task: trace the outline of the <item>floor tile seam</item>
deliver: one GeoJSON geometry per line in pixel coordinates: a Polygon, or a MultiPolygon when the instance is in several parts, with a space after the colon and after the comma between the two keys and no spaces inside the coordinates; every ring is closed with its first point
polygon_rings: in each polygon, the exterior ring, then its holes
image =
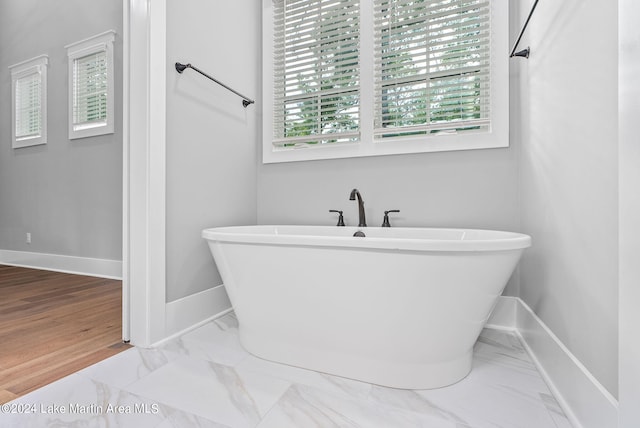
{"type": "MultiPolygon", "coordinates": [[[[531,350],[527,345],[519,330],[515,328],[502,330],[500,329],[496,329],[489,327],[485,327],[488,329],[494,331],[502,331],[517,341],[521,349],[517,350],[518,354],[525,354],[528,360],[524,362],[529,363],[532,367],[531,372],[537,373],[537,375],[549,390],[549,393],[557,400],[550,387],[547,383],[539,369],[534,360],[534,356],[531,351],[531,350]]],[[[492,363],[496,365],[494,360],[490,359],[486,359],[487,362],[492,363]]],[[[485,360],[485,356],[479,355],[481,359],[485,360]]],[[[476,358],[475,351],[474,353],[474,359],[476,358]]]]}
{"type": "MultiPolygon", "coordinates": [[[[427,416],[434,417],[449,423],[461,424],[462,422],[454,418],[452,418],[448,415],[454,415],[457,413],[455,411],[438,405],[433,404],[432,401],[424,397],[420,397],[435,407],[442,408],[445,414],[442,414],[442,412],[432,413],[433,412],[426,413],[419,410],[406,408],[398,406],[391,405],[388,403],[381,402],[372,398],[368,398],[374,406],[387,408],[392,410],[399,411],[403,413],[412,414],[418,416],[427,416]]],[[[464,421],[465,424],[470,424],[466,421],[464,421]]],[[[417,390],[410,390],[413,391],[419,391],[417,390]]]]}
{"type": "MultiPolygon", "coordinates": [[[[148,350],[149,350],[162,353],[165,356],[174,357],[170,359],[168,358],[167,357],[167,362],[164,364],[155,369],[151,370],[152,372],[177,359],[183,357],[187,358],[191,358],[191,356],[174,351],[169,349],[155,348],[149,348],[148,350]]],[[[141,349],[146,350],[148,349],[147,348],[143,348],[141,349]]],[[[141,359],[143,358],[141,352],[141,359]]]]}
{"type": "MultiPolygon", "coordinates": [[[[384,408],[392,410],[396,412],[412,415],[414,415],[419,418],[427,416],[431,418],[436,418],[446,423],[459,424],[463,424],[458,420],[439,413],[428,413],[412,409],[408,409],[399,407],[391,406],[385,404],[373,403],[377,404],[377,408],[384,408]]],[[[465,421],[466,425],[468,423],[465,421]]]]}
{"type": "MultiPolygon", "coordinates": [[[[220,364],[224,366],[229,367],[234,370],[238,374],[242,374],[242,372],[258,375],[262,377],[268,378],[285,383],[288,385],[277,397],[271,406],[260,416],[260,420],[254,425],[254,428],[258,427],[267,416],[272,410],[282,399],[291,388],[295,385],[297,385],[297,383],[285,378],[278,376],[272,374],[266,371],[262,370],[254,370],[245,368],[243,369],[238,369],[237,365],[235,366],[231,366],[220,364]]],[[[248,355],[243,358],[242,362],[250,356],[248,355]]]]}
{"type": "MultiPolygon", "coordinates": [[[[550,426],[551,427],[560,428],[556,422],[555,418],[553,416],[550,411],[548,407],[543,403],[543,407],[545,408],[545,413],[550,421],[549,427],[550,426]]],[[[566,418],[566,417],[563,412],[562,416],[566,418]]],[[[559,405],[557,407],[561,409],[559,405]]],[[[550,392],[551,396],[554,396],[551,394],[550,392]]],[[[570,422],[569,425],[571,425],[570,422]]]]}
{"type": "Polygon", "coordinates": [[[545,406],[547,412],[555,428],[562,428],[556,421],[556,417],[563,418],[566,422],[565,427],[569,426],[571,428],[572,424],[568,417],[564,413],[560,405],[554,395],[550,392],[550,396],[556,400],[556,404],[559,412],[555,412],[546,405],[545,406]]]}
{"type": "MultiPolygon", "coordinates": [[[[517,328],[511,333],[515,337],[531,360],[535,367],[535,369],[539,376],[542,381],[546,387],[550,396],[554,398],[558,407],[562,412],[563,416],[569,421],[569,425],[571,425],[571,420],[569,416],[565,413],[563,405],[561,404],[561,400],[557,397],[554,391],[556,391],[554,386],[550,385],[546,376],[543,375],[539,368],[539,363],[537,363],[537,357],[533,354],[533,350],[531,348],[527,343],[522,334],[517,328]]],[[[554,426],[555,424],[555,420],[553,420],[554,426]]]]}
{"type": "MultiPolygon", "coordinates": [[[[361,398],[348,394],[346,391],[344,394],[338,394],[333,391],[329,391],[320,387],[301,382],[296,381],[289,378],[271,374],[268,370],[255,369],[250,367],[248,368],[239,368],[239,373],[245,372],[274,379],[289,384],[289,386],[285,392],[279,397],[278,402],[292,386],[298,386],[315,390],[332,396],[336,398],[354,400],[361,398]]],[[[312,371],[317,374],[324,374],[320,372],[312,371]]],[[[369,396],[370,392],[367,392],[367,399],[369,396]]],[[[302,369],[298,367],[293,367],[297,369],[302,369]]],[[[233,369],[238,371],[238,367],[233,369]]],[[[301,370],[307,370],[306,368],[301,370]]]]}
{"type": "MultiPolygon", "coordinates": [[[[330,395],[334,398],[339,398],[341,401],[346,399],[343,397],[337,397],[333,394],[319,388],[304,384],[288,381],[289,387],[285,390],[283,392],[278,399],[269,409],[264,415],[259,422],[254,428],[259,428],[263,421],[267,419],[270,413],[277,407],[288,392],[294,388],[300,387],[309,389],[325,394],[330,395]]],[[[353,401],[352,399],[348,401],[353,401]]]]}
{"type": "MultiPolygon", "coordinates": [[[[488,426],[493,427],[504,426],[497,423],[485,412],[481,410],[467,409],[463,409],[466,413],[470,415],[470,421],[465,421],[465,423],[471,426],[488,426]]],[[[548,410],[544,405],[544,410],[540,408],[537,404],[534,408],[540,415],[544,415],[545,419],[549,417],[548,410]]],[[[556,427],[555,421],[551,420],[551,424],[546,423],[541,426],[550,427],[556,427]]],[[[456,414],[457,409],[454,410],[447,410],[453,414],[456,414]]],[[[519,425],[517,426],[508,428],[527,428],[519,425]]],[[[457,422],[454,420],[449,420],[447,421],[457,422]]]]}
{"type": "Polygon", "coordinates": [[[160,349],[161,351],[175,356],[175,358],[168,361],[168,363],[172,362],[179,358],[185,358],[197,361],[213,363],[227,367],[235,369],[249,357],[249,355],[244,356],[236,362],[232,363],[224,362],[208,355],[194,355],[190,353],[186,352],[185,353],[178,351],[167,349],[160,349]]]}
{"type": "MultiPolygon", "coordinates": [[[[220,338],[212,338],[208,340],[194,337],[181,337],[180,340],[183,343],[192,343],[198,345],[206,345],[204,346],[210,345],[213,343],[217,344],[216,340],[220,338]]],[[[230,350],[234,350],[233,348],[226,346],[221,346],[221,348],[230,349],[230,350]]],[[[162,346],[166,346],[168,344],[166,344],[162,346]]],[[[229,337],[233,336],[229,335],[229,337]]]]}
{"type": "MultiPolygon", "coordinates": [[[[142,397],[149,400],[162,404],[188,414],[194,415],[209,421],[225,426],[228,426],[222,421],[211,419],[211,417],[200,413],[196,413],[165,401],[161,401],[139,392],[134,392],[130,389],[137,383],[140,382],[149,375],[151,374],[151,372],[146,375],[136,380],[123,388],[127,393],[142,397]]],[[[260,372],[251,371],[247,370],[248,372],[256,374],[286,383],[289,386],[278,396],[274,402],[264,414],[260,416],[260,420],[253,426],[256,426],[263,420],[266,415],[280,400],[293,384],[291,381],[274,376],[265,374],[260,372]]],[[[161,369],[171,364],[178,363],[179,360],[195,360],[201,362],[218,364],[218,365],[230,368],[235,371],[235,368],[228,365],[217,363],[209,360],[183,355],[181,353],[177,359],[173,360],[157,368],[161,369]]]]}
{"type": "MultiPolygon", "coordinates": [[[[156,404],[160,404],[163,406],[168,408],[173,411],[178,411],[187,415],[196,416],[216,424],[225,425],[220,422],[213,420],[207,416],[199,415],[189,411],[180,408],[175,405],[160,401],[155,398],[149,397],[137,392],[133,392],[123,387],[114,386],[99,380],[93,379],[88,379],[93,382],[98,383],[108,388],[111,395],[118,397],[121,393],[125,393],[133,397],[156,404]]],[[[161,425],[170,418],[168,415],[163,415],[162,420],[157,423],[154,428],[161,425]]]]}
{"type": "MultiPolygon", "coordinates": [[[[244,355],[241,359],[231,366],[233,369],[237,371],[240,365],[241,364],[248,359],[251,354],[244,355]]],[[[292,382],[285,379],[278,378],[278,379],[286,381],[289,383],[291,383],[292,382]]],[[[275,376],[270,376],[273,377],[277,377],[275,376]]]]}
{"type": "MultiPolygon", "coordinates": [[[[222,427],[233,428],[221,422],[213,420],[209,417],[198,415],[192,412],[180,409],[172,405],[167,405],[163,403],[164,406],[168,407],[174,411],[180,412],[188,416],[190,416],[203,419],[214,424],[219,425],[222,427]]],[[[165,415],[164,419],[153,427],[156,428],[160,426],[167,421],[169,421],[173,427],[174,425],[170,422],[171,416],[165,415]]],[[[154,402],[157,402],[157,400],[153,399],[154,402]]]]}
{"type": "MultiPolygon", "coordinates": [[[[459,421],[449,418],[445,415],[434,413],[426,413],[413,409],[409,409],[376,400],[372,395],[372,391],[368,391],[364,396],[355,396],[346,394],[337,394],[334,392],[326,390],[316,386],[292,382],[291,385],[283,395],[293,387],[298,387],[322,394],[341,401],[348,401],[359,407],[363,405],[378,409],[381,408],[396,412],[415,416],[419,418],[422,417],[427,416],[439,419],[445,422],[450,422],[455,423],[459,421]]],[[[279,403],[281,397],[273,407],[279,403]]]]}
{"type": "MultiPolygon", "coordinates": [[[[132,384],[122,389],[125,392],[134,396],[143,398],[144,399],[170,408],[187,414],[194,415],[217,424],[226,425],[220,421],[213,420],[209,417],[199,413],[195,413],[191,411],[181,407],[177,403],[172,403],[152,397],[138,391],[135,392],[128,388],[134,384],[132,384]]],[[[163,423],[164,421],[160,422],[163,423]]]]}
{"type": "Polygon", "coordinates": [[[278,406],[278,405],[283,398],[289,391],[292,387],[293,388],[296,384],[290,381],[286,381],[289,385],[279,396],[277,399],[261,417],[259,421],[255,424],[253,428],[259,428],[259,427],[262,423],[268,416],[271,411],[278,406]]]}
{"type": "MultiPolygon", "coordinates": [[[[101,379],[98,379],[92,376],[88,373],[86,373],[86,368],[76,373],[82,376],[87,379],[105,384],[107,386],[124,390],[128,393],[136,395],[141,395],[130,391],[125,389],[130,387],[134,384],[144,379],[158,370],[162,368],[171,363],[171,362],[175,360],[168,360],[164,363],[152,369],[148,369],[146,373],[139,377],[135,379],[130,381],[123,385],[117,385],[108,383],[101,379]]],[[[137,350],[140,348],[133,348],[130,350],[137,350]]],[[[179,355],[176,359],[180,357],[179,355]]],[[[128,350],[123,352],[130,351],[128,350]]],[[[98,364],[103,362],[99,362],[98,364]]]]}
{"type": "Polygon", "coordinates": [[[511,385],[499,384],[488,384],[484,382],[481,382],[485,388],[489,388],[499,392],[517,396],[518,397],[526,402],[531,402],[536,404],[536,406],[541,406],[547,409],[546,405],[540,394],[547,394],[556,399],[541,378],[539,383],[544,387],[543,391],[539,388],[526,390],[523,390],[519,384],[517,389],[511,385]],[[516,389],[517,394],[513,394],[513,389],[516,389]]]}
{"type": "MultiPolygon", "coordinates": [[[[494,370],[499,369],[513,371],[518,372],[516,373],[530,379],[532,378],[539,379],[544,383],[542,377],[536,367],[522,367],[502,364],[490,361],[486,361],[482,360],[488,368],[484,368],[484,370],[494,370]]],[[[476,370],[480,368],[477,366],[472,369],[476,370]]]]}

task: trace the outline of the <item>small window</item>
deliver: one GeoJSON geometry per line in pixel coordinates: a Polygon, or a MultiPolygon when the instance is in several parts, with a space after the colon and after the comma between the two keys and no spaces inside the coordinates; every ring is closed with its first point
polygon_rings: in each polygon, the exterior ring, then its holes
{"type": "Polygon", "coordinates": [[[12,148],[18,148],[42,144],[46,144],[46,98],[47,68],[48,60],[47,56],[40,56],[10,67],[12,86],[12,148]]]}
{"type": "Polygon", "coordinates": [[[89,39],[66,46],[68,55],[69,67],[69,138],[74,139],[114,133],[114,106],[113,45],[115,34],[112,30],[89,39]]]}

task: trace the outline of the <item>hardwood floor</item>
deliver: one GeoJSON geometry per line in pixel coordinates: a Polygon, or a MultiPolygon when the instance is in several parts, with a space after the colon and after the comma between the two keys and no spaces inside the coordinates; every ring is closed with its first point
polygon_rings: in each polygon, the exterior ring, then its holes
{"type": "Polygon", "coordinates": [[[0,405],[129,348],[121,339],[122,299],[121,281],[78,275],[0,265],[0,405]]]}

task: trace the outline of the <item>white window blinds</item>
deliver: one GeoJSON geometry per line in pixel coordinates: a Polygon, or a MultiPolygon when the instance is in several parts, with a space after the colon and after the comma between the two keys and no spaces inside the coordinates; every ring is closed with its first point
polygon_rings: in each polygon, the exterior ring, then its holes
{"type": "Polygon", "coordinates": [[[69,120],[68,127],[69,139],[75,139],[114,133],[115,120],[114,105],[114,50],[115,32],[110,30],[87,39],[67,45],[69,90],[68,91],[68,114],[69,120]]]}
{"type": "Polygon", "coordinates": [[[73,69],[73,123],[76,125],[89,124],[98,121],[103,122],[107,119],[108,75],[107,52],[104,50],[74,60],[73,69]]]}
{"type": "Polygon", "coordinates": [[[15,80],[15,138],[23,138],[39,136],[42,128],[42,115],[41,113],[42,99],[41,73],[37,71],[15,80]]]}
{"type": "Polygon", "coordinates": [[[457,132],[484,129],[489,127],[490,87],[490,41],[491,37],[489,0],[374,0],[375,63],[374,78],[375,108],[374,117],[374,134],[376,138],[412,136],[444,132],[457,132]]]}
{"type": "Polygon", "coordinates": [[[294,147],[354,141],[359,139],[360,116],[359,49],[359,1],[353,0],[274,0],[274,77],[273,146],[278,147],[294,147]]]}
{"type": "Polygon", "coordinates": [[[11,76],[11,126],[12,148],[20,148],[42,144],[46,144],[47,130],[47,72],[48,58],[45,54],[40,56],[27,60],[9,67],[11,76]]]}

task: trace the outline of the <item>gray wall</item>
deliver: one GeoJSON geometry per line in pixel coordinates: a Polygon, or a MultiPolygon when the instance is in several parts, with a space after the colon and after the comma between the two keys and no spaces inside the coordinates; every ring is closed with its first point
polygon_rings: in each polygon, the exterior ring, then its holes
{"type": "Polygon", "coordinates": [[[33,0],[5,0],[0,3],[0,114],[0,249],[36,252],[118,260],[122,257],[122,54],[122,2],[110,0],[64,0],[52,2],[33,0]],[[115,57],[115,134],[75,140],[68,140],[67,123],[68,86],[66,45],[92,36],[110,29],[116,30],[115,57]],[[48,79],[48,141],[46,145],[17,149],[11,149],[11,79],[8,66],[44,54],[49,56],[48,79]],[[26,232],[32,233],[32,244],[25,244],[26,232]]]}
{"type": "Polygon", "coordinates": [[[260,101],[244,109],[240,98],[190,69],[179,75],[174,68],[174,62],[190,63],[247,96],[258,97],[260,92],[260,9],[254,0],[231,1],[189,0],[168,0],[167,6],[167,198],[166,239],[167,243],[166,298],[168,302],[202,291],[222,283],[206,243],[201,237],[201,230],[209,227],[242,224],[256,224],[256,156],[259,126],[260,101]]]}
{"type": "Polygon", "coordinates": [[[381,226],[384,210],[401,209],[400,213],[392,216],[392,224],[398,226],[495,228],[509,230],[517,230],[517,185],[516,152],[512,148],[359,158],[261,165],[258,169],[258,223],[335,225],[336,215],[328,213],[329,208],[344,210],[347,224],[357,224],[357,203],[348,200],[351,188],[358,188],[363,195],[369,226],[381,226]]]}
{"type": "MultiPolygon", "coordinates": [[[[521,76],[521,101],[522,113],[520,175],[520,192],[523,231],[533,236],[533,248],[526,253],[521,264],[521,297],[588,369],[613,395],[617,395],[618,319],[618,257],[617,76],[617,3],[606,0],[568,0],[560,2],[541,2],[537,9],[525,42],[532,46],[531,59],[517,62],[521,76]]],[[[522,11],[521,21],[528,11],[522,11]]]]}

